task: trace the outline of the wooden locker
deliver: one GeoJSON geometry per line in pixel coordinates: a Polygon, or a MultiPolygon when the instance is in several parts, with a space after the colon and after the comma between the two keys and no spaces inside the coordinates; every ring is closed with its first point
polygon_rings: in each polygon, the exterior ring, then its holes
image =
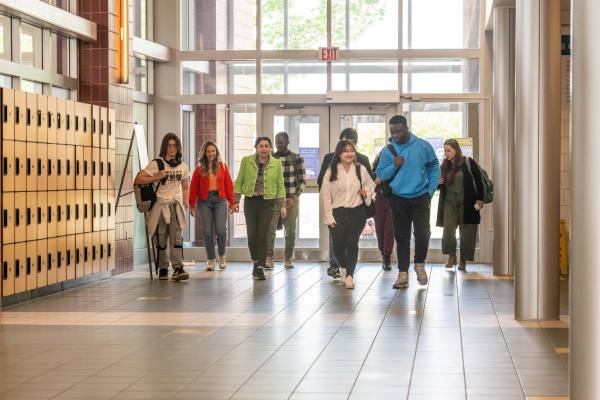
{"type": "Polygon", "coordinates": [[[82,145],[88,147],[92,147],[93,142],[92,131],[92,105],[84,103],[80,103],[82,119],[82,132],[83,136],[82,141],[82,145]]]}
{"type": "Polygon", "coordinates": [[[75,101],[74,106],[74,144],[77,146],[82,146],[83,137],[82,132],[82,119],[80,103],[75,101]]]}
{"type": "Polygon", "coordinates": [[[62,99],[56,99],[57,108],[56,117],[57,142],[57,144],[67,144],[66,116],[67,115],[66,106],[66,101],[62,99]]]}
{"type": "Polygon", "coordinates": [[[27,240],[27,192],[16,192],[15,195],[15,210],[14,215],[15,227],[14,236],[15,242],[23,242],[27,240]]]}
{"type": "Polygon", "coordinates": [[[38,177],[37,173],[38,159],[38,143],[26,143],[27,147],[27,151],[26,170],[26,188],[28,192],[37,191],[37,183],[38,177]]]}
{"type": "Polygon", "coordinates": [[[37,240],[36,251],[36,258],[37,280],[37,287],[39,288],[47,286],[48,282],[48,277],[47,260],[48,256],[47,245],[47,239],[37,240]]]}
{"type": "Polygon", "coordinates": [[[66,186],[67,190],[76,190],[76,146],[67,145],[65,147],[67,156],[66,157],[65,167],[66,181],[66,186]]]}
{"type": "Polygon", "coordinates": [[[107,169],[108,165],[108,150],[106,149],[101,149],[100,152],[100,187],[103,191],[104,190],[108,189],[108,173],[107,169]]]}
{"type": "Polygon", "coordinates": [[[93,233],[84,233],[84,238],[85,243],[84,250],[85,275],[89,275],[93,274],[93,253],[92,255],[93,247],[93,233]]]}
{"type": "Polygon", "coordinates": [[[37,94],[27,93],[26,96],[26,111],[25,115],[26,133],[26,138],[28,142],[38,142],[37,117],[37,94]]]}
{"type": "Polygon", "coordinates": [[[7,140],[15,140],[15,122],[14,118],[15,108],[15,94],[13,89],[7,88],[2,88],[2,107],[1,111],[2,117],[2,139],[7,140]]]}
{"type": "Polygon", "coordinates": [[[108,197],[108,193],[105,189],[100,191],[99,213],[99,217],[100,229],[98,230],[104,231],[108,230],[108,214],[109,210],[108,197]]]}
{"type": "Polygon", "coordinates": [[[93,232],[93,190],[84,190],[83,193],[84,228],[83,233],[93,232]]]}
{"type": "Polygon", "coordinates": [[[57,226],[58,228],[56,212],[58,200],[56,191],[47,191],[47,210],[46,214],[47,220],[47,238],[53,238],[57,236],[57,226]]]}
{"type": "Polygon", "coordinates": [[[76,234],[77,226],[76,211],[77,199],[76,195],[78,191],[70,190],[66,192],[67,199],[66,202],[66,214],[67,234],[72,235],[76,234]]]}
{"type": "Polygon", "coordinates": [[[49,238],[47,241],[47,260],[46,264],[47,270],[47,284],[50,285],[57,283],[58,279],[57,274],[57,262],[56,260],[58,243],[56,238],[49,238]]]}
{"type": "Polygon", "coordinates": [[[27,202],[26,217],[25,221],[26,225],[26,237],[27,241],[34,241],[38,239],[37,232],[37,194],[33,192],[27,194],[27,202]]]}
{"type": "Polygon", "coordinates": [[[108,144],[108,148],[114,150],[116,146],[116,120],[115,111],[112,109],[108,109],[108,130],[107,134],[108,144]]]}
{"type": "Polygon", "coordinates": [[[85,275],[85,259],[84,255],[85,251],[85,238],[84,234],[76,234],[75,237],[75,275],[77,279],[85,275]]]}
{"type": "Polygon", "coordinates": [[[62,236],[57,238],[56,260],[57,280],[59,282],[63,282],[66,280],[67,272],[66,258],[67,252],[67,236],[62,236]]]}
{"type": "Polygon", "coordinates": [[[38,240],[47,238],[48,231],[47,216],[47,210],[48,202],[47,192],[37,192],[37,236],[38,240]]]}
{"type": "Polygon", "coordinates": [[[26,172],[27,158],[27,142],[14,141],[14,162],[15,180],[14,187],[15,191],[27,191],[27,176],[26,172]]]}
{"type": "Polygon", "coordinates": [[[66,141],[67,145],[75,145],[76,143],[75,122],[76,118],[75,109],[75,102],[71,100],[65,100],[66,108],[65,130],[66,141]]]}
{"type": "Polygon", "coordinates": [[[101,272],[101,260],[100,251],[101,235],[100,231],[91,233],[93,241],[92,244],[92,253],[93,273],[97,273],[101,272]]]}
{"type": "Polygon", "coordinates": [[[9,245],[2,245],[2,296],[5,297],[14,294],[15,286],[14,261],[14,243],[9,245]]]}
{"type": "Polygon", "coordinates": [[[57,205],[56,214],[57,232],[57,236],[63,236],[67,235],[67,195],[68,191],[57,191],[57,205]]]}
{"type": "Polygon", "coordinates": [[[107,254],[108,270],[111,271],[115,269],[115,253],[116,249],[115,244],[115,230],[109,230],[107,234],[108,238],[107,246],[108,246],[107,250],[107,254]]]}
{"type": "Polygon", "coordinates": [[[107,216],[107,229],[110,230],[114,230],[115,228],[115,217],[116,213],[115,206],[115,200],[116,198],[114,189],[109,191],[107,191],[107,208],[106,212],[107,216]]]}
{"type": "Polygon", "coordinates": [[[14,243],[14,220],[15,206],[14,202],[15,198],[15,193],[2,193],[2,244],[9,244],[14,243]]]}
{"type": "Polygon", "coordinates": [[[66,238],[66,255],[65,259],[66,263],[66,280],[70,280],[75,279],[76,275],[75,259],[76,251],[76,235],[68,235],[66,238]]]}
{"type": "Polygon", "coordinates": [[[76,193],[75,214],[76,226],[76,234],[80,234],[84,233],[84,190],[77,190],[76,193]]]}
{"type": "Polygon", "coordinates": [[[100,147],[103,148],[107,148],[108,144],[108,109],[104,107],[101,107],[100,110],[100,147]]]}
{"type": "Polygon", "coordinates": [[[92,125],[91,129],[92,135],[92,146],[96,148],[100,148],[100,126],[101,122],[100,115],[100,107],[93,104],[92,109],[92,125]]]}
{"type": "Polygon", "coordinates": [[[48,128],[47,124],[48,104],[48,97],[44,95],[37,95],[37,114],[36,118],[37,128],[37,141],[40,143],[48,143],[48,128]]]}
{"type": "Polygon", "coordinates": [[[26,242],[26,266],[25,264],[26,272],[26,290],[32,290],[37,288],[37,240],[26,242]]]}
{"type": "Polygon", "coordinates": [[[92,210],[93,218],[92,231],[101,231],[101,214],[102,192],[99,190],[94,190],[92,197],[93,203],[92,210]]]}
{"type": "Polygon", "coordinates": [[[57,171],[58,153],[57,144],[48,144],[47,147],[48,152],[47,155],[47,190],[52,191],[58,189],[58,175],[57,171]]]}
{"type": "Polygon", "coordinates": [[[47,115],[46,119],[47,133],[47,142],[53,144],[57,144],[57,99],[53,97],[47,97],[47,115]]]}
{"type": "Polygon", "coordinates": [[[92,173],[92,147],[83,147],[83,189],[88,190],[93,189],[92,184],[93,180],[92,173]]]}
{"type": "Polygon", "coordinates": [[[14,116],[15,130],[14,134],[15,140],[22,141],[26,141],[27,139],[26,111],[27,107],[27,100],[26,93],[19,90],[14,90],[14,100],[15,104],[14,111],[14,116]]]}
{"type": "Polygon", "coordinates": [[[15,189],[15,142],[10,140],[2,140],[2,192],[13,192],[15,189]]]}
{"type": "Polygon", "coordinates": [[[81,146],[75,146],[75,181],[76,179],[75,187],[78,191],[84,189],[84,148],[81,146]]]}
{"type": "Polygon", "coordinates": [[[106,171],[107,177],[107,189],[112,190],[114,190],[116,186],[115,177],[115,151],[113,150],[109,150],[108,153],[107,167],[106,171]]]}
{"type": "Polygon", "coordinates": [[[62,144],[57,144],[56,174],[57,178],[57,190],[67,190],[67,172],[66,168],[67,160],[67,146],[62,144]]]}
{"type": "Polygon", "coordinates": [[[108,271],[108,231],[101,231],[100,234],[101,239],[100,246],[100,253],[101,271],[108,271]]]}
{"type": "Polygon", "coordinates": [[[95,191],[101,189],[101,182],[100,184],[101,179],[100,172],[101,152],[99,148],[92,148],[92,187],[95,191]]]}
{"type": "Polygon", "coordinates": [[[15,293],[21,293],[27,290],[27,275],[26,271],[27,253],[27,243],[26,242],[15,244],[15,261],[14,265],[15,283],[15,293]]]}
{"type": "Polygon", "coordinates": [[[46,191],[48,187],[48,174],[47,170],[48,154],[48,145],[44,143],[38,143],[37,146],[37,183],[37,191],[46,191]]]}

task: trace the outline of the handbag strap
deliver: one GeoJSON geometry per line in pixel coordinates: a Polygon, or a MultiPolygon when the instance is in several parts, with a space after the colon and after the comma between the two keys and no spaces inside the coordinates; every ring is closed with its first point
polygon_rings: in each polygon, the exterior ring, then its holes
{"type": "MultiPolygon", "coordinates": [[[[395,159],[398,155],[393,145],[391,143],[386,146],[390,152],[391,152],[395,159]]],[[[395,171],[391,178],[383,182],[390,184],[395,178],[400,169],[400,167],[397,167],[395,171]]]]}
{"type": "MultiPolygon", "coordinates": [[[[360,184],[360,188],[363,189],[362,179],[361,174],[361,164],[357,162],[356,164],[355,162],[355,171],[358,178],[360,184]]],[[[368,207],[364,198],[362,195],[360,196],[364,206],[367,207],[368,207]]]]}

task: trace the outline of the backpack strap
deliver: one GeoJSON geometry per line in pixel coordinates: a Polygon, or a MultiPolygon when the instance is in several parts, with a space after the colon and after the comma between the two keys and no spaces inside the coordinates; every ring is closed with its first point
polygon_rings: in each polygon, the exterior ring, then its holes
{"type": "Polygon", "coordinates": [[[362,180],[360,167],[361,165],[360,163],[356,162],[355,165],[355,171],[359,181],[361,189],[362,189],[362,180]]]}
{"type": "Polygon", "coordinates": [[[472,168],[471,159],[470,157],[465,157],[465,163],[468,171],[471,176],[475,194],[477,194],[477,188],[474,176],[472,172],[472,168]]]}
{"type": "Polygon", "coordinates": [[[386,147],[387,147],[390,152],[391,152],[394,157],[397,157],[398,155],[394,147],[390,142],[386,147]]]}
{"type": "Polygon", "coordinates": [[[157,163],[159,170],[160,171],[161,171],[165,169],[164,162],[161,158],[157,158],[153,160],[157,163]]]}

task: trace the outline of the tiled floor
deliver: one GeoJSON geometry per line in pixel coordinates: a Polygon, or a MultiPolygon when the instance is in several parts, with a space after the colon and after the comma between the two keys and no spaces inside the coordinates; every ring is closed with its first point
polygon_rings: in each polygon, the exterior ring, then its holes
{"type": "Polygon", "coordinates": [[[293,270],[275,269],[264,282],[253,282],[248,265],[231,263],[227,271],[204,272],[197,266],[189,282],[149,281],[145,269],[0,311],[0,399],[262,399],[326,400],[349,399],[440,399],[507,400],[567,396],[568,321],[548,324],[518,323],[513,320],[513,280],[493,278],[488,266],[472,266],[469,273],[450,272],[438,265],[430,266],[431,285],[420,288],[411,272],[411,288],[397,292],[391,288],[397,273],[383,271],[375,264],[362,264],[355,276],[356,288],[352,292],[326,276],[324,264],[302,263],[293,270]]]}

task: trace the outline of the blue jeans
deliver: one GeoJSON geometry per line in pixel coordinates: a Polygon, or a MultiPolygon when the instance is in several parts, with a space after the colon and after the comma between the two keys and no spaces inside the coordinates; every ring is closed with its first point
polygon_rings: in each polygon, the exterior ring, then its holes
{"type": "Polygon", "coordinates": [[[215,260],[215,251],[214,236],[217,235],[218,254],[221,256],[225,254],[227,231],[228,208],[226,199],[220,198],[216,192],[209,192],[208,199],[204,201],[199,201],[197,208],[201,221],[203,230],[204,242],[208,260],[215,260]]]}

